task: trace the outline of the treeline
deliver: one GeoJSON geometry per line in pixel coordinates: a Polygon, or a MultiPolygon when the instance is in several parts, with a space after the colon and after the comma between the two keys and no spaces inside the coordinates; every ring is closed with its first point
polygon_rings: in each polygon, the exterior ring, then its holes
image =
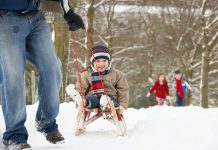
{"type": "MultiPolygon", "coordinates": [[[[151,85],[150,79],[156,80],[156,75],[163,71],[165,73],[170,84],[173,78],[173,71],[179,68],[184,72],[186,79],[194,86],[194,91],[189,93],[187,98],[188,104],[199,105],[204,107],[217,106],[218,93],[218,73],[217,69],[218,51],[217,45],[218,41],[217,29],[218,30],[217,7],[212,0],[200,1],[189,0],[185,1],[170,0],[165,2],[160,0],[151,0],[135,2],[124,2],[112,0],[110,1],[105,0],[104,2],[91,0],[87,1],[74,1],[75,10],[81,14],[86,23],[87,31],[93,44],[100,42],[105,43],[110,49],[113,56],[113,66],[123,71],[126,76],[130,86],[130,106],[138,108],[143,107],[147,107],[156,103],[151,99],[147,99],[146,94],[151,85]],[[120,9],[121,4],[125,4],[121,12],[120,9]],[[158,6],[154,11],[154,7],[147,6],[158,6]],[[171,6],[179,6],[174,8],[171,6]]],[[[51,27],[55,32],[55,43],[58,55],[59,55],[63,65],[63,86],[60,95],[62,101],[67,101],[67,97],[64,88],[71,83],[75,83],[77,77],[75,63],[75,59],[73,52],[71,37],[66,25],[63,24],[64,21],[59,13],[46,13],[47,18],[50,23],[51,27]]],[[[81,70],[89,64],[89,52],[83,31],[76,32],[77,45],[79,52],[80,66],[81,70]]]]}

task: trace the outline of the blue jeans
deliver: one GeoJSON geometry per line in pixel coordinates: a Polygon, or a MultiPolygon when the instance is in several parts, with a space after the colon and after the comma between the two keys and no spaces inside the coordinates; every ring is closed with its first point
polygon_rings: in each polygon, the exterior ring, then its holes
{"type": "Polygon", "coordinates": [[[26,61],[28,60],[37,67],[39,75],[38,91],[39,97],[39,104],[36,116],[36,120],[39,130],[48,133],[58,131],[58,126],[56,123],[56,118],[59,112],[59,91],[61,84],[61,64],[56,54],[49,27],[45,19],[43,14],[39,11],[22,15],[12,11],[8,11],[0,16],[0,81],[2,104],[2,108],[6,127],[6,131],[3,135],[3,140],[15,143],[15,144],[26,143],[28,138],[28,134],[25,126],[24,125],[27,116],[26,111],[26,104],[24,84],[24,76],[26,61]]]}
{"type": "MultiPolygon", "coordinates": [[[[86,96],[86,98],[87,102],[88,100],[88,104],[87,108],[92,108],[90,109],[95,108],[100,108],[100,96],[93,95],[90,95],[86,96]]],[[[118,101],[118,99],[117,101],[114,97],[110,96],[109,95],[110,98],[113,102],[116,108],[117,107],[120,105],[118,101]]]]}
{"type": "Polygon", "coordinates": [[[185,95],[184,97],[180,97],[178,93],[176,93],[176,106],[181,107],[179,106],[185,107],[185,95]]]}

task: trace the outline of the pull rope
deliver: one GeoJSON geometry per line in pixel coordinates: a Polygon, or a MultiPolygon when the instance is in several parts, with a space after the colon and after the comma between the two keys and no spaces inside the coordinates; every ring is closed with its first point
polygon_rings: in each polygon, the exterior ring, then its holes
{"type": "Polygon", "coordinates": [[[77,50],[76,43],[75,39],[74,32],[71,32],[71,36],[73,41],[74,49],[74,53],[76,60],[76,66],[78,77],[80,87],[79,91],[80,89],[80,94],[82,98],[83,109],[84,107],[85,109],[85,96],[83,90],[82,91],[82,86],[81,75],[79,67],[78,55],[77,50]]]}

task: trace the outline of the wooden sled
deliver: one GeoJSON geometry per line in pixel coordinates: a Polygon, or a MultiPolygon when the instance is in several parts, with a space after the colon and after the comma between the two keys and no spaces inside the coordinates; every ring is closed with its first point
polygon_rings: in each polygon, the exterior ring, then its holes
{"type": "Polygon", "coordinates": [[[87,125],[88,125],[97,119],[101,117],[102,117],[105,119],[106,119],[113,124],[114,124],[120,136],[124,136],[124,135],[126,131],[126,124],[123,116],[121,112],[120,114],[120,110],[119,107],[114,107],[114,104],[111,100],[110,103],[110,107],[112,108],[103,110],[101,108],[97,108],[93,109],[84,108],[82,102],[79,104],[78,113],[76,118],[76,122],[75,131],[74,130],[75,135],[79,135],[84,132],[85,132],[87,125]],[[91,112],[92,113],[96,113],[91,117],[90,116],[91,112]]]}

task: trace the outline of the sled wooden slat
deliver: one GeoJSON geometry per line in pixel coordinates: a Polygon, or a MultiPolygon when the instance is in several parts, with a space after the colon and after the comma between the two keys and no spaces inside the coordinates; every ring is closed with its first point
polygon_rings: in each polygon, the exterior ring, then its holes
{"type": "Polygon", "coordinates": [[[100,108],[93,108],[95,109],[83,108],[82,102],[79,107],[77,116],[76,121],[75,135],[80,135],[80,134],[85,132],[86,127],[91,123],[95,121],[97,119],[101,117],[102,117],[107,120],[113,124],[114,124],[117,129],[119,133],[119,135],[123,136],[124,135],[126,130],[126,126],[124,118],[122,114],[120,111],[119,107],[114,107],[114,105],[112,101],[110,101],[110,107],[112,108],[103,110],[100,108]],[[90,117],[91,112],[92,113],[96,113],[94,115],[90,117]]]}

